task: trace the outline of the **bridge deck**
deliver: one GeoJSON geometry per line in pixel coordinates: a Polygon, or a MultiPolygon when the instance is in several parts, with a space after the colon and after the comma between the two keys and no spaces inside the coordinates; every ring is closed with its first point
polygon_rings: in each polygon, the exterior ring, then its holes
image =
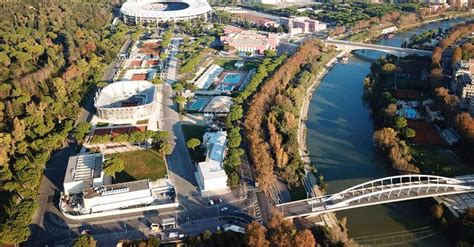
{"type": "Polygon", "coordinates": [[[320,197],[306,199],[277,205],[277,208],[283,213],[285,218],[290,218],[312,216],[328,212],[338,211],[353,208],[393,202],[409,200],[437,196],[463,193],[474,192],[474,182],[471,180],[461,179],[456,181],[456,183],[452,183],[453,179],[439,180],[439,176],[437,180],[423,180],[407,182],[403,182],[392,184],[380,184],[369,187],[353,187],[357,189],[348,190],[332,195],[328,195],[320,197]]]}

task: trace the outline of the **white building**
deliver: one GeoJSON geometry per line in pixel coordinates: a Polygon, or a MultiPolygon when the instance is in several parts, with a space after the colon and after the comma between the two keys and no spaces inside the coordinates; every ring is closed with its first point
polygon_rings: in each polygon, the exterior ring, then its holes
{"type": "Polygon", "coordinates": [[[222,167],[221,163],[214,161],[207,161],[198,163],[198,169],[196,177],[200,188],[202,193],[204,193],[212,191],[223,190],[227,189],[227,176],[225,172],[222,167]]]}
{"type": "Polygon", "coordinates": [[[474,59],[470,59],[469,61],[463,61],[463,60],[458,63],[454,65],[453,72],[453,78],[454,76],[453,85],[453,89],[456,94],[460,100],[460,104],[461,108],[468,110],[471,115],[474,115],[474,73],[474,59]]]}
{"type": "Polygon", "coordinates": [[[203,137],[203,145],[207,148],[206,159],[205,161],[198,164],[198,170],[196,173],[196,178],[201,191],[201,193],[206,193],[218,191],[223,191],[228,189],[227,182],[227,175],[223,169],[223,161],[225,156],[227,137],[227,133],[224,131],[219,131],[217,132],[207,132],[203,137]]]}
{"type": "Polygon", "coordinates": [[[201,17],[207,20],[207,16],[212,12],[212,8],[206,0],[129,0],[123,4],[120,11],[124,22],[130,24],[135,24],[139,22],[152,23],[161,23],[171,21],[178,21],[189,20],[201,17]]]}
{"type": "Polygon", "coordinates": [[[84,193],[83,198],[84,208],[86,212],[93,213],[112,210],[140,205],[150,205],[155,199],[153,196],[149,180],[142,180],[138,181],[107,185],[99,187],[87,188],[82,192],[84,193]]]}
{"type": "Polygon", "coordinates": [[[104,173],[102,170],[102,164],[104,157],[102,153],[88,153],[84,154],[79,154],[79,155],[70,157],[68,163],[64,180],[63,185],[65,194],[68,195],[78,194],[82,193],[84,188],[94,187],[102,185],[104,180],[104,173]]]}
{"type": "Polygon", "coordinates": [[[195,86],[200,89],[207,89],[212,85],[213,85],[219,76],[224,70],[223,68],[217,65],[211,65],[194,83],[195,86]]]}
{"type": "Polygon", "coordinates": [[[150,116],[156,113],[158,108],[158,98],[156,86],[149,82],[144,80],[138,80],[136,81],[119,81],[108,85],[99,91],[96,96],[94,105],[97,110],[96,114],[99,119],[107,122],[120,124],[121,123],[128,123],[150,118],[150,116]]]}

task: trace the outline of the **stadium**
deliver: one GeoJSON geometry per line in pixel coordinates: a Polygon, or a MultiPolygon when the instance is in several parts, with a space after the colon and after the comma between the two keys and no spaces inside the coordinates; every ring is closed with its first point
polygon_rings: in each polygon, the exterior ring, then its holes
{"type": "Polygon", "coordinates": [[[128,24],[135,24],[140,22],[147,23],[161,23],[171,21],[177,21],[188,20],[200,17],[207,19],[207,16],[212,10],[210,6],[206,0],[129,0],[122,5],[121,12],[124,22],[128,24]]]}
{"type": "Polygon", "coordinates": [[[98,92],[95,99],[96,114],[100,119],[112,122],[114,121],[135,120],[147,119],[157,110],[157,91],[155,86],[151,83],[147,81],[142,80],[140,81],[119,81],[108,85],[98,92]]]}

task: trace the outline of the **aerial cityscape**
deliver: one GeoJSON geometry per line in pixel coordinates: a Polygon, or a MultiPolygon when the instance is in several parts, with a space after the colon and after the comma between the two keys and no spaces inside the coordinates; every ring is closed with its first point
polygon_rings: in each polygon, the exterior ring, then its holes
{"type": "Polygon", "coordinates": [[[193,246],[305,247],[322,246],[474,246],[474,0],[356,1],[280,0],[97,0],[91,1],[24,0],[20,1],[0,1],[0,122],[0,246],[70,246],[79,247],[112,246],[193,246]]]}

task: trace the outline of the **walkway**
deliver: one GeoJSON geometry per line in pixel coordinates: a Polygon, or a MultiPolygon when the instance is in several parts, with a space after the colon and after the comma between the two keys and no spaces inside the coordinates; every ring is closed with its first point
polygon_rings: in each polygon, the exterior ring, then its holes
{"type": "Polygon", "coordinates": [[[468,176],[460,178],[448,178],[437,176],[417,174],[419,175],[405,175],[382,178],[361,184],[332,195],[322,196],[276,205],[283,213],[286,218],[305,217],[318,215],[323,213],[344,210],[354,208],[394,202],[444,195],[466,193],[474,191],[474,176],[468,176]]]}
{"type": "Polygon", "coordinates": [[[423,56],[431,56],[433,52],[431,51],[406,48],[394,47],[381,45],[362,43],[340,40],[327,39],[323,43],[334,45],[339,49],[349,52],[355,50],[367,49],[370,50],[375,50],[384,52],[400,56],[404,56],[412,54],[423,56]]]}

